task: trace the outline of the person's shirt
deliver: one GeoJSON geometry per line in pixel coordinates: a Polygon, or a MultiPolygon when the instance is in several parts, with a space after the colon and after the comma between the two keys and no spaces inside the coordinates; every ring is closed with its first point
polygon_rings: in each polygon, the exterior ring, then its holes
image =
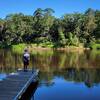
{"type": "Polygon", "coordinates": [[[30,54],[27,52],[26,51],[23,55],[23,61],[27,62],[28,61],[30,60],[30,54]]]}

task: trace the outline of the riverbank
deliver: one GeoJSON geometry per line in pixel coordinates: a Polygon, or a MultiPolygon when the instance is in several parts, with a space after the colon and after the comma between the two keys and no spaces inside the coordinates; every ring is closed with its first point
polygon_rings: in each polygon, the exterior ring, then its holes
{"type": "Polygon", "coordinates": [[[40,51],[53,50],[57,50],[68,51],[72,51],[72,52],[76,51],[74,52],[79,51],[77,52],[81,51],[79,52],[86,50],[90,50],[90,48],[84,48],[81,44],[79,47],[73,46],[57,47],[53,47],[53,45],[51,46],[45,46],[45,47],[40,45],[34,44],[18,44],[16,45],[12,45],[12,51],[17,52],[23,52],[23,50],[27,47],[30,52],[35,51],[40,51]]]}

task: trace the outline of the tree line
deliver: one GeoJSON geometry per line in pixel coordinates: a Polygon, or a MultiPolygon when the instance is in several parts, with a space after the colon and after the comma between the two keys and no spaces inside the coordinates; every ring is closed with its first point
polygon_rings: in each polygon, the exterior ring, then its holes
{"type": "Polygon", "coordinates": [[[88,9],[83,13],[79,13],[65,14],[61,17],[59,18],[55,18],[57,17],[53,16],[54,10],[50,8],[43,9],[39,8],[32,14],[34,15],[25,15],[22,13],[15,14],[11,14],[7,15],[4,19],[0,19],[0,47],[5,47],[10,46],[14,44],[25,43],[45,44],[49,45],[51,44],[56,47],[64,47],[72,45],[74,46],[78,46],[82,45],[86,47],[89,46],[90,43],[100,43],[100,11],[98,10],[94,10],[90,8],[88,9]]]}

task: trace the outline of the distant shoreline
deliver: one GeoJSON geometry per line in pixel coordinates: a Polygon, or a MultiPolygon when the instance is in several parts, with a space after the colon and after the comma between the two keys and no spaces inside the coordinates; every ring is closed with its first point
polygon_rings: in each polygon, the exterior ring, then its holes
{"type": "Polygon", "coordinates": [[[90,50],[90,48],[86,48],[81,46],[79,47],[73,46],[59,47],[47,47],[37,46],[33,44],[17,44],[19,45],[14,45],[12,46],[12,50],[15,52],[24,52],[22,51],[26,48],[29,48],[27,49],[31,52],[35,50],[38,51],[43,51],[52,50],[56,50],[60,51],[58,50],[62,51],[66,51],[71,52],[69,51],[73,52],[77,51],[76,52],[80,51],[78,52],[86,50],[90,50]]]}

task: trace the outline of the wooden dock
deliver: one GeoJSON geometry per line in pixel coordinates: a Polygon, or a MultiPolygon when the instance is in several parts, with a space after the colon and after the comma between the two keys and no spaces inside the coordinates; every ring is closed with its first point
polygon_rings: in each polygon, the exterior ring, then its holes
{"type": "Polygon", "coordinates": [[[33,71],[29,70],[26,72],[25,72],[21,70],[19,71],[18,71],[14,74],[12,74],[8,75],[8,77],[2,81],[0,81],[0,100],[20,100],[23,95],[24,93],[25,95],[25,93],[30,86],[30,83],[32,86],[32,83],[36,82],[36,77],[38,76],[38,72],[40,71],[37,70],[32,73],[32,72],[33,71]]]}

